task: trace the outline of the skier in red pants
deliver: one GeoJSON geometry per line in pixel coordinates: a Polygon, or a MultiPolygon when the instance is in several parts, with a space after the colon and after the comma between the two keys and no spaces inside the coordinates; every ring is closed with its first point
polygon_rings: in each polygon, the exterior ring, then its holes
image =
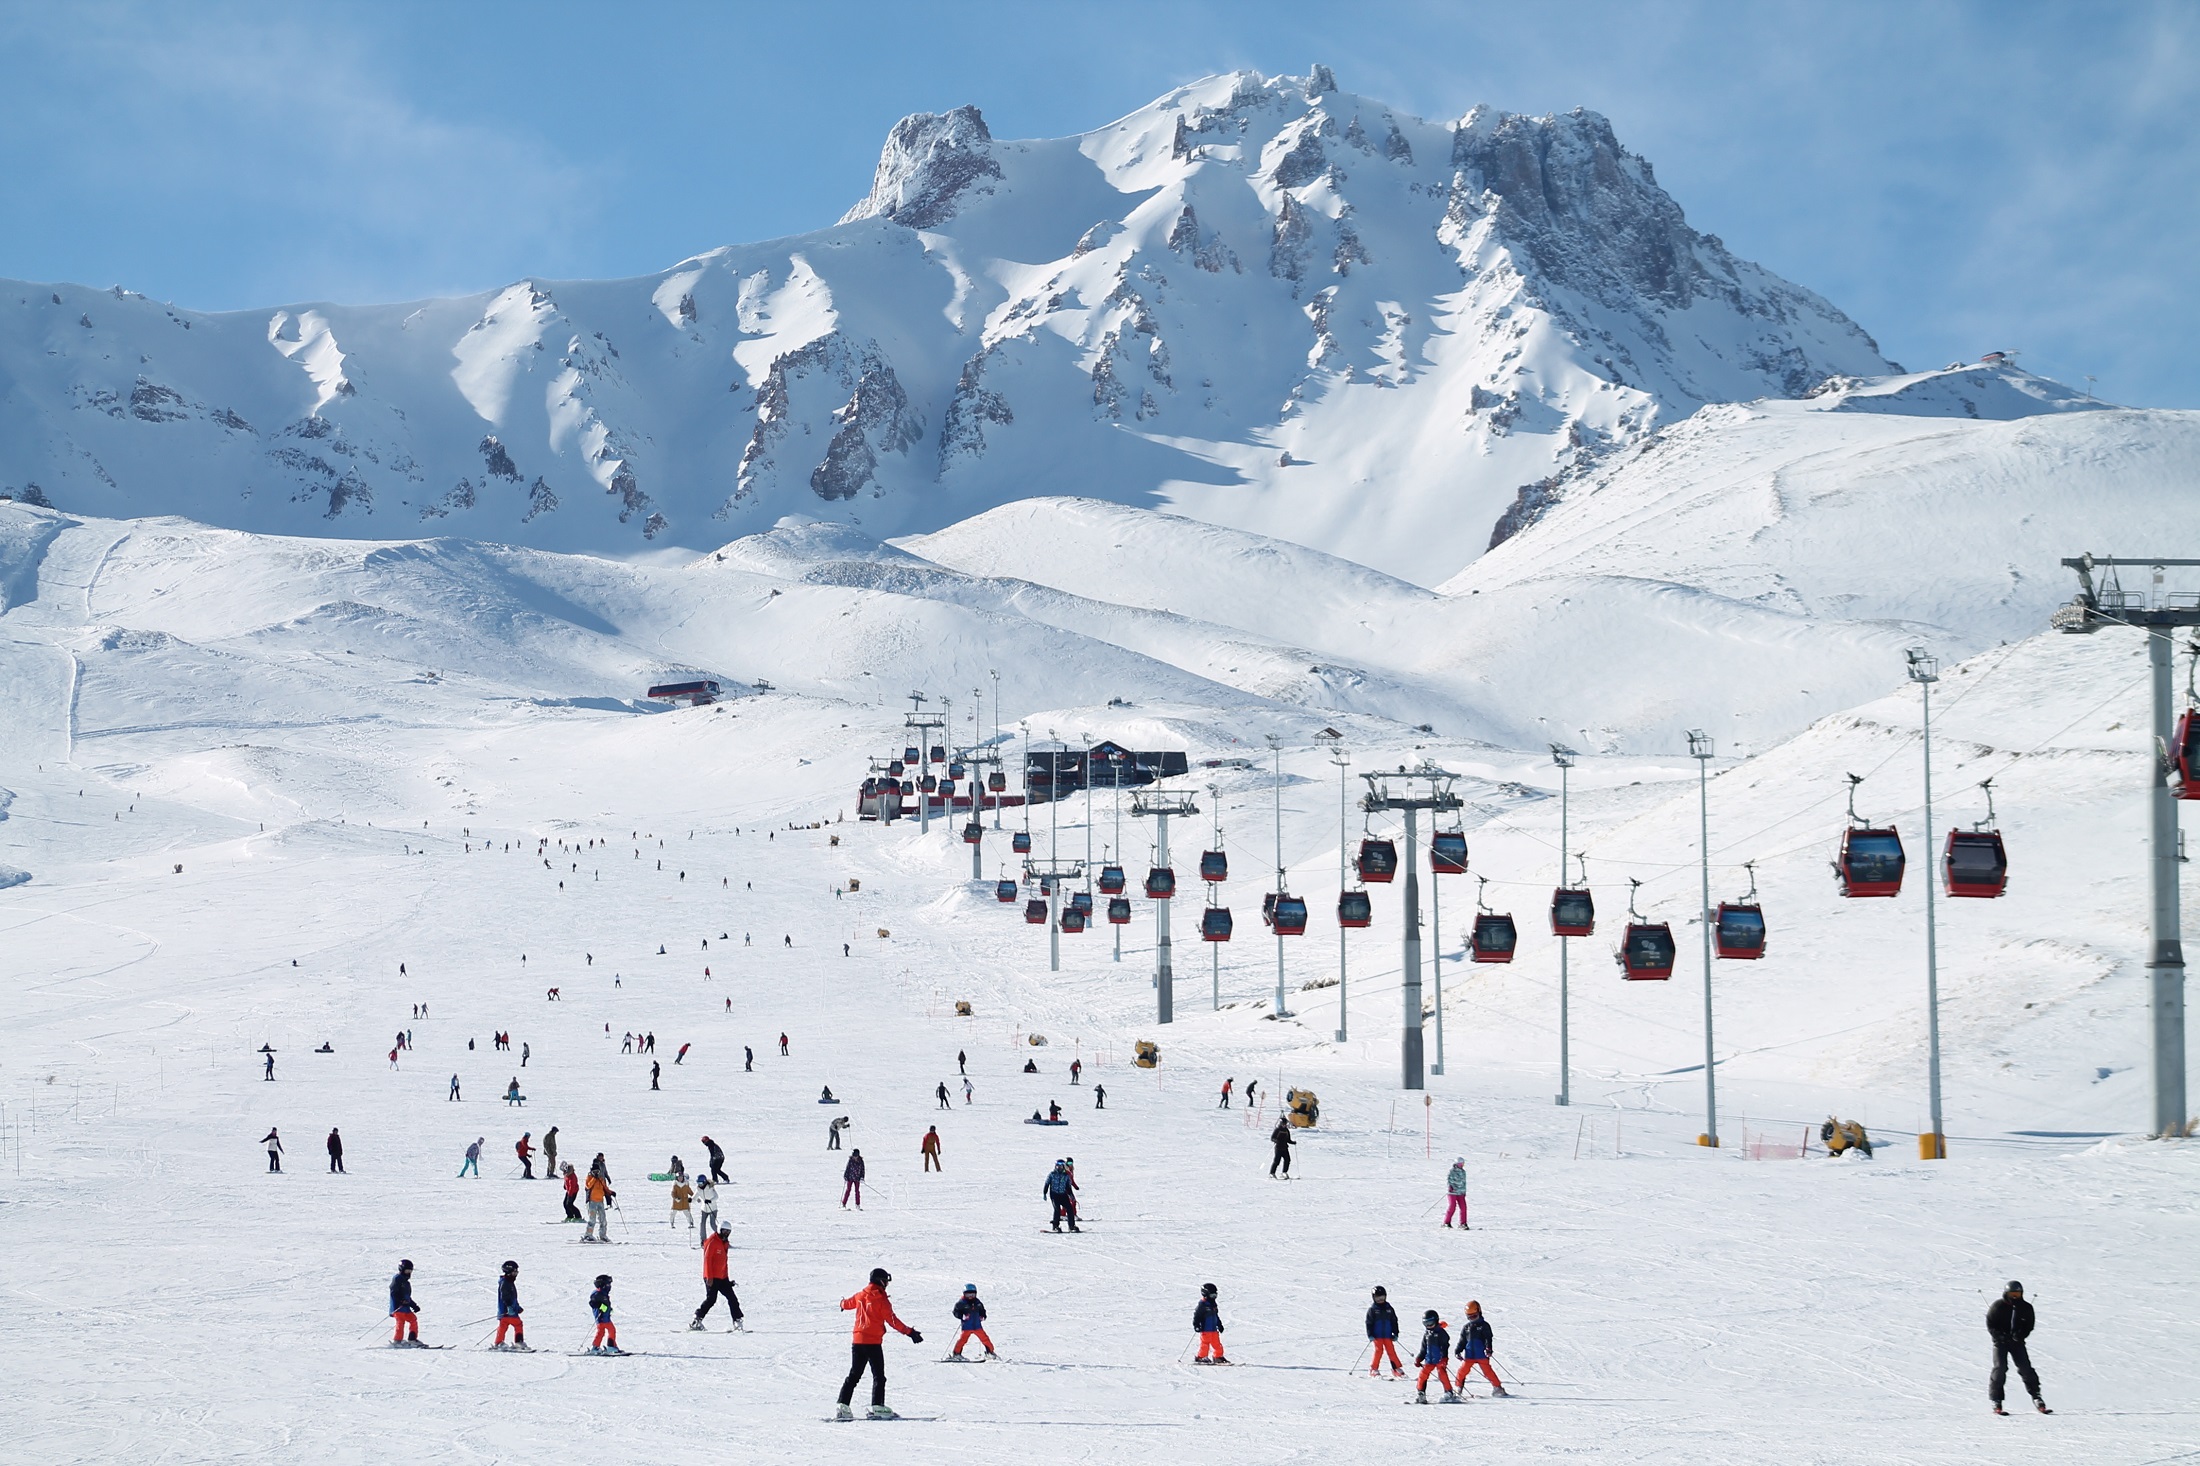
{"type": "Polygon", "coordinates": [[[951,1310],[960,1325],[960,1334],[952,1352],[952,1358],[962,1360],[964,1346],[975,1338],[984,1348],[984,1358],[993,1359],[997,1357],[989,1336],[984,1327],[987,1312],[980,1298],[975,1284],[966,1284],[962,1296],[951,1310]]]}
{"type": "Polygon", "coordinates": [[[1217,1286],[1212,1283],[1202,1284],[1200,1302],[1194,1307],[1193,1326],[1200,1339],[1199,1350],[1194,1362],[1198,1364],[1228,1364],[1221,1338],[1224,1327],[1219,1315],[1217,1286]]]}
{"type": "Polygon", "coordinates": [[[412,1295],[411,1280],[414,1264],[408,1259],[402,1259],[389,1285],[390,1315],[394,1322],[391,1347],[421,1347],[418,1335],[418,1318],[419,1306],[412,1295]]]}
{"type": "Polygon", "coordinates": [[[1436,1374],[1444,1387],[1443,1403],[1457,1403],[1457,1398],[1448,1366],[1450,1343],[1448,1330],[1434,1309],[1424,1312],[1424,1335],[1415,1363],[1420,1366],[1417,1381],[1417,1403],[1427,1404],[1426,1386],[1431,1373],[1436,1374]]]}
{"type": "Polygon", "coordinates": [[[1372,1342],[1371,1377],[1379,1377],[1383,1361],[1388,1358],[1395,1378],[1402,1378],[1405,1371],[1394,1346],[1399,1332],[1399,1321],[1383,1287],[1378,1286],[1373,1291],[1372,1301],[1366,1315],[1367,1336],[1372,1342]]]}
{"type": "Polygon", "coordinates": [[[1483,1316],[1478,1302],[1470,1300],[1466,1305],[1466,1319],[1463,1323],[1458,1353],[1460,1363],[1457,1388],[1463,1393],[1469,1375],[1478,1367],[1491,1386],[1494,1397],[1506,1397],[1508,1393],[1494,1372],[1491,1361],[1494,1350],[1493,1331],[1483,1316]]]}

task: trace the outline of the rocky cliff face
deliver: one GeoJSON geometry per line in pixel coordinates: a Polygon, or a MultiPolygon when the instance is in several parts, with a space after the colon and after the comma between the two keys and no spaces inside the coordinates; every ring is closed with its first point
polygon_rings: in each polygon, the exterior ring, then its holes
{"type": "Polygon", "coordinates": [[[175,512],[239,527],[366,535],[442,532],[590,550],[666,542],[706,547],[799,510],[889,533],[928,529],[1000,502],[1050,491],[1150,504],[1323,547],[1432,584],[1535,515],[1586,468],[1705,403],[1803,394],[1831,375],[1870,379],[1891,370],[1866,334],[1819,297],[1747,263],[1695,228],[1602,118],[1584,111],[1535,118],[1478,109],[1456,123],[1428,122],[1345,91],[1323,68],[1305,77],[1211,77],[1078,139],[998,141],[975,106],[906,118],[889,134],[868,194],[834,227],[806,237],[716,250],[639,281],[522,283],[484,297],[382,308],[305,307],[201,317],[119,291],[0,286],[0,489],[102,513],[175,512]]]}

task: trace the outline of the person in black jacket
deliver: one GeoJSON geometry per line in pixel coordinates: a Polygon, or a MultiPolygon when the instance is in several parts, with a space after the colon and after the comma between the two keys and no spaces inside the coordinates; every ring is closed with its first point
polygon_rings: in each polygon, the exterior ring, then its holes
{"type": "Polygon", "coordinates": [[[1379,1286],[1373,1289],[1372,1302],[1366,1313],[1366,1330],[1373,1349],[1370,1372],[1371,1378],[1379,1377],[1383,1361],[1387,1357],[1391,1365],[1394,1378],[1403,1378],[1405,1371],[1396,1351],[1396,1342],[1401,1328],[1395,1310],[1388,1300],[1386,1290],[1379,1286]]]}
{"type": "Polygon", "coordinates": [[[1200,1339],[1199,1351],[1194,1363],[1199,1364],[1230,1364],[1224,1353],[1221,1337],[1224,1327],[1219,1315],[1217,1284],[1202,1284],[1200,1301],[1195,1307],[1192,1324],[1200,1339]]]}
{"type": "Polygon", "coordinates": [[[497,1286],[497,1328],[493,1348],[520,1352],[532,1352],[524,1337],[523,1309],[518,1298],[516,1282],[519,1269],[516,1261],[505,1261],[497,1286]],[[505,1343],[508,1331],[512,1337],[510,1344],[505,1343]]]}
{"type": "Polygon", "coordinates": [[[1424,1334],[1415,1362],[1419,1367],[1416,1403],[1427,1404],[1426,1386],[1431,1373],[1437,1374],[1444,1388],[1443,1403],[1457,1403],[1458,1399],[1453,1387],[1449,1366],[1450,1336],[1438,1313],[1432,1309],[1423,1313],[1424,1334]]]}
{"type": "Polygon", "coordinates": [[[1294,1143],[1291,1133],[1291,1128],[1287,1120],[1279,1118],[1270,1138],[1274,1153],[1269,1174],[1273,1179],[1279,1167],[1287,1180],[1290,1174],[1290,1151],[1294,1143]]]}
{"type": "Polygon", "coordinates": [[[2053,1413],[2042,1401],[2039,1379],[2030,1361],[2026,1341],[2035,1324],[2034,1308],[2025,1298],[2021,1282],[2012,1280],[2002,1296],[1989,1306],[1986,1321],[1995,1352],[1989,1387],[1994,1414],[2008,1414],[2003,1405],[2008,1364],[2013,1360],[2036,1409],[2043,1414],[2053,1413]]]}
{"type": "Polygon", "coordinates": [[[422,1347],[418,1338],[417,1317],[420,1307],[414,1299],[411,1287],[413,1264],[410,1259],[402,1259],[389,1284],[390,1315],[394,1321],[392,1347],[422,1347]]]}

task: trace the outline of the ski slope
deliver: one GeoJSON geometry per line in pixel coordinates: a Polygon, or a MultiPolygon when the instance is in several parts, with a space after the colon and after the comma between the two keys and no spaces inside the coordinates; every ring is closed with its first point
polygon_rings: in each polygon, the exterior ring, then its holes
{"type": "MultiPolygon", "coordinates": [[[[2031,634],[2059,598],[2053,555],[2174,532],[2184,415],[2079,412],[2003,423],[1804,408],[1716,412],[1557,508],[1438,594],[1293,545],[1091,502],[1021,504],[897,545],[799,520],[714,550],[622,561],[465,541],[324,541],[0,507],[0,882],[0,987],[13,1021],[0,1068],[0,1191],[16,1320],[0,1342],[11,1444],[24,1460],[534,1460],[579,1449],[634,1459],[728,1438],[762,1460],[1193,1457],[1377,1460],[1448,1446],[1621,1462],[2167,1460],[2189,1450],[2200,1415],[2164,1380],[2190,1372],[2197,1165],[2189,1147],[2143,1142],[2143,662],[2136,639],[2031,634]],[[868,755],[896,746],[908,688],[945,693],[953,726],[991,735],[996,669],[1008,728],[1262,762],[1269,732],[1285,745],[1280,831],[1263,768],[1200,770],[1201,817],[1171,831],[1186,873],[1219,801],[1238,940],[1176,946],[1176,1023],[1153,1023],[1151,903],[1128,929],[1064,937],[1058,974],[1041,933],[992,898],[1008,831],[987,834],[977,886],[954,827],[844,823],[868,755]],[[1474,869],[1523,927],[1519,961],[1480,969],[1463,960],[1472,878],[1432,889],[1446,1071],[1420,1096],[1398,1090],[1400,886],[1384,887],[1335,987],[1340,779],[1312,735],[1343,732],[1354,774],[1429,757],[1460,773],[1474,869]],[[1923,1110],[1922,825],[1915,696],[1900,689],[1899,647],[1929,633],[1948,655],[1936,715],[1935,828],[1978,818],[1992,776],[2015,867],[2007,899],[1940,907],[1949,1162],[1913,1160],[1923,1110]],[[1517,1398],[1418,1411],[1404,1386],[1354,1375],[1368,1288],[1379,1283],[1407,1321],[1481,1300],[1517,1398]],[[1710,791],[1714,901],[1756,876],[1772,928],[1768,958],[1715,973],[1721,1150],[1703,1150],[1701,981],[1692,939],[1696,775],[1668,729],[1725,718],[1710,791]],[[709,1133],[727,1148],[734,1273],[752,1333],[686,1332],[701,1268],[650,1174],[709,1133]],[[1570,950],[1571,1107],[1556,1108],[1558,951],[1539,915],[1558,870],[1558,799],[1541,736],[1570,737],[1602,706],[1572,783],[1570,846],[1587,854],[1604,926],[1570,950]],[[826,1424],[847,1354],[839,1301],[880,1264],[924,1346],[889,1340],[890,1397],[908,1424],[826,1424]],[[2010,1276],[2031,1290],[2051,1419],[1985,1413],[1983,1308],[2010,1276]],[[605,1154],[622,1197],[611,1248],[574,1244],[551,1186],[512,1179],[511,1142],[557,1125],[564,1159],[605,1154]],[[1914,842],[1899,900],[1841,903],[1827,871],[1848,771],[1866,775],[1860,805],[1914,842]],[[1682,944],[1673,983],[1621,984],[1608,955],[1631,879],[1682,944]],[[1275,848],[1315,921],[1283,956],[1289,1019],[1274,1015],[1277,953],[1253,917],[1275,848]],[[1746,1141],[1792,1144],[1830,1113],[1863,1120],[1885,1145],[1876,1161],[1754,1159],[1746,1141]],[[415,1260],[424,1334],[452,1357],[385,1351],[384,1285],[399,1256],[415,1260]],[[503,1259],[519,1261],[533,1357],[480,1352],[503,1259]],[[950,1304],[978,1282],[1004,1364],[946,1367],[950,1304]],[[1266,1132],[1288,1085],[1321,1095],[1289,1183],[1268,1180],[1266,1132]],[[864,1211],[843,1210],[820,1086],[831,1085],[871,1168],[864,1211]],[[1200,1282],[1218,1283],[1234,1370],[1182,1365],[1200,1282]],[[720,706],[662,713],[637,703],[648,682],[685,671],[740,683],[720,706]],[[624,1360],[577,1358],[596,1272],[613,1273],[624,1360]],[[1048,1234],[1040,1179],[1074,1154],[1090,1228],[1048,1234]],[[1742,645],[1812,677],[1775,701],[1718,648],[1742,645]],[[1439,1229],[1443,1170],[1467,1158],[1475,1230],[1439,1229]],[[1938,507],[1913,535],[1865,540],[1902,487],[1938,507]],[[1262,1110],[1217,1109],[1221,1080],[1259,1077],[1262,1110]],[[655,1031],[662,1089],[618,1037],[655,1031]],[[976,1101],[934,1108],[966,1051],[976,1101]],[[947,1170],[921,1174],[917,1142],[937,1122],[947,1170]],[[326,1174],[321,1138],[341,1127],[350,1175],[326,1174]],[[270,1177],[256,1140],[277,1125],[290,1152],[270,1177]],[[1162,1045],[1158,1071],[1128,1064],[1137,1039],[1162,1045]],[[1058,1099],[1069,1129],[1020,1123],[1058,1099]],[[1982,596],[2005,557],[2023,579],[1982,596]],[[455,1178],[477,1136],[484,1176],[455,1178]]],[[[1077,799],[1034,821],[1039,856],[1150,858],[1144,823],[1077,799]]]]}

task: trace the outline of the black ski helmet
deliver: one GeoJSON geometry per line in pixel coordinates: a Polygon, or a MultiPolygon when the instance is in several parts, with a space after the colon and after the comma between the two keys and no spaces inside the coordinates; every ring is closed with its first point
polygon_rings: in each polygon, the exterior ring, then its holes
{"type": "Polygon", "coordinates": [[[1424,1312],[1423,1320],[1425,1324],[1434,1324],[1438,1322],[1440,1317],[1436,1310],[1431,1309],[1424,1312]]]}
{"type": "Polygon", "coordinates": [[[408,1272],[414,1269],[414,1263],[409,1259],[401,1259],[398,1267],[400,1272],[408,1272]]]}
{"type": "Polygon", "coordinates": [[[1206,1283],[1201,1286],[1201,1296],[1210,1298],[1216,1296],[1218,1292],[1217,1286],[1212,1283],[1206,1283]]]}
{"type": "Polygon", "coordinates": [[[502,1272],[508,1274],[516,1273],[518,1270],[518,1265],[516,1261],[508,1260],[502,1264],[502,1272]]]}
{"type": "Polygon", "coordinates": [[[2020,1294],[2024,1291],[2022,1283],[2012,1279],[2007,1285],[2005,1292],[2020,1294]]]}
{"type": "Polygon", "coordinates": [[[1376,1298],[1387,1298],[1387,1293],[1385,1288],[1379,1285],[1373,1288],[1373,1296],[1376,1298]]]}
{"type": "Polygon", "coordinates": [[[872,1269],[869,1276],[871,1284],[883,1287],[891,1283],[892,1279],[890,1273],[885,1269],[881,1267],[872,1269]]]}
{"type": "Polygon", "coordinates": [[[594,1281],[594,1285],[599,1288],[606,1288],[610,1286],[613,1280],[610,1274],[597,1275],[594,1281]]]}

